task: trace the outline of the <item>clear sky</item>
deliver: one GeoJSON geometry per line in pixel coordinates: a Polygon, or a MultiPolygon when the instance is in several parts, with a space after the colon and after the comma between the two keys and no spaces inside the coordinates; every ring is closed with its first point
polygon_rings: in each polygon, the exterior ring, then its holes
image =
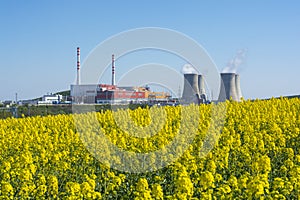
{"type": "MultiPolygon", "coordinates": [[[[0,1],[0,55],[1,61],[0,100],[14,99],[16,91],[20,99],[26,99],[38,97],[49,92],[55,92],[68,89],[70,84],[75,82],[76,68],[76,47],[80,45],[82,61],[101,42],[110,36],[129,29],[144,27],[159,27],[171,29],[181,32],[191,37],[204,47],[221,71],[240,49],[247,49],[247,53],[243,64],[239,68],[242,92],[245,98],[261,98],[284,95],[300,94],[300,1],[261,1],[257,0],[241,1],[236,0],[220,1],[185,1],[167,0],[137,1],[133,0],[123,1],[79,1],[63,0],[41,1],[0,1]]],[[[117,74],[117,78],[122,75],[117,74]]]]}

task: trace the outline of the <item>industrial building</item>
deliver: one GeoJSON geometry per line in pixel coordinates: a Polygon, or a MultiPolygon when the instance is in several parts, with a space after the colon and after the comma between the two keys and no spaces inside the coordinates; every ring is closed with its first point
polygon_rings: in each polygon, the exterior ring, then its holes
{"type": "Polygon", "coordinates": [[[139,87],[131,86],[125,87],[115,85],[115,58],[112,54],[112,84],[80,84],[80,49],[78,46],[77,51],[77,73],[76,84],[70,86],[71,95],[72,99],[72,103],[77,104],[120,104],[137,103],[160,102],[167,102],[172,101],[170,93],[164,92],[155,92],[151,91],[149,87],[145,86],[146,87],[139,87]]]}
{"type": "Polygon", "coordinates": [[[42,101],[37,101],[37,104],[40,105],[45,105],[58,104],[60,103],[62,99],[62,95],[54,94],[48,94],[46,96],[45,94],[42,98],[42,101]]]}
{"type": "Polygon", "coordinates": [[[166,101],[170,100],[171,97],[169,93],[161,92],[152,92],[149,87],[118,87],[111,85],[100,84],[99,90],[97,90],[96,103],[103,103],[118,104],[139,103],[146,103],[150,101],[166,101]]]}
{"type": "Polygon", "coordinates": [[[140,103],[146,103],[152,101],[162,102],[166,102],[171,101],[171,97],[169,93],[163,92],[152,92],[149,87],[118,87],[114,85],[102,84],[94,84],[96,85],[90,84],[92,85],[71,85],[71,92],[73,103],[80,104],[95,104],[93,103],[102,104],[117,104],[140,103]]]}

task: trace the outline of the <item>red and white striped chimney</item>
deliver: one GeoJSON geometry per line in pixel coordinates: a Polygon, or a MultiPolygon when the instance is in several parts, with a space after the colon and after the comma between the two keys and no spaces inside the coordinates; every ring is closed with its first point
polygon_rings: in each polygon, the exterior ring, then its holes
{"type": "Polygon", "coordinates": [[[79,85],[80,85],[80,49],[81,48],[77,47],[77,77],[76,84],[79,85]]]}
{"type": "Polygon", "coordinates": [[[115,62],[114,57],[114,53],[112,56],[112,85],[115,85],[115,63],[114,65],[115,62]]]}

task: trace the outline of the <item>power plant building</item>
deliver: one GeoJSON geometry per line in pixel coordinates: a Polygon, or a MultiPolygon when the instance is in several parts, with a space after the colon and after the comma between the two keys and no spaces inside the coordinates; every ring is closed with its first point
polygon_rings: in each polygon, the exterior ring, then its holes
{"type": "Polygon", "coordinates": [[[77,104],[81,104],[85,103],[90,104],[94,104],[95,102],[95,98],[97,94],[97,90],[98,86],[97,84],[90,84],[86,85],[71,85],[70,92],[71,92],[72,102],[77,104]]]}
{"type": "Polygon", "coordinates": [[[71,95],[73,99],[73,103],[80,104],[96,104],[94,103],[103,104],[116,104],[139,103],[144,103],[150,101],[169,101],[171,97],[170,93],[162,92],[154,92],[150,91],[150,88],[146,87],[118,87],[114,85],[102,84],[98,84],[94,85],[71,85],[71,95]]]}

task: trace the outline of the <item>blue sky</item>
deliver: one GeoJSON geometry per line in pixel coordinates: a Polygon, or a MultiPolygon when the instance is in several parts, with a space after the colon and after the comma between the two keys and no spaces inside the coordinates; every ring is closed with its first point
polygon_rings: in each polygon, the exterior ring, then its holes
{"type": "MultiPolygon", "coordinates": [[[[2,1],[0,8],[0,21],[1,25],[0,38],[1,77],[0,82],[0,100],[13,99],[16,91],[20,99],[36,98],[46,93],[69,89],[69,85],[75,81],[76,55],[76,47],[80,45],[82,62],[100,42],[115,34],[131,29],[143,27],[159,27],[171,29],[181,32],[191,37],[204,47],[221,71],[239,49],[247,49],[247,55],[244,63],[240,66],[241,86],[245,98],[261,98],[284,95],[300,94],[300,35],[300,1],[240,1],[234,0],[222,1],[157,1],[73,1],[69,0],[59,1],[13,1],[2,1]]],[[[122,75],[117,74],[117,78],[122,75]]]]}

